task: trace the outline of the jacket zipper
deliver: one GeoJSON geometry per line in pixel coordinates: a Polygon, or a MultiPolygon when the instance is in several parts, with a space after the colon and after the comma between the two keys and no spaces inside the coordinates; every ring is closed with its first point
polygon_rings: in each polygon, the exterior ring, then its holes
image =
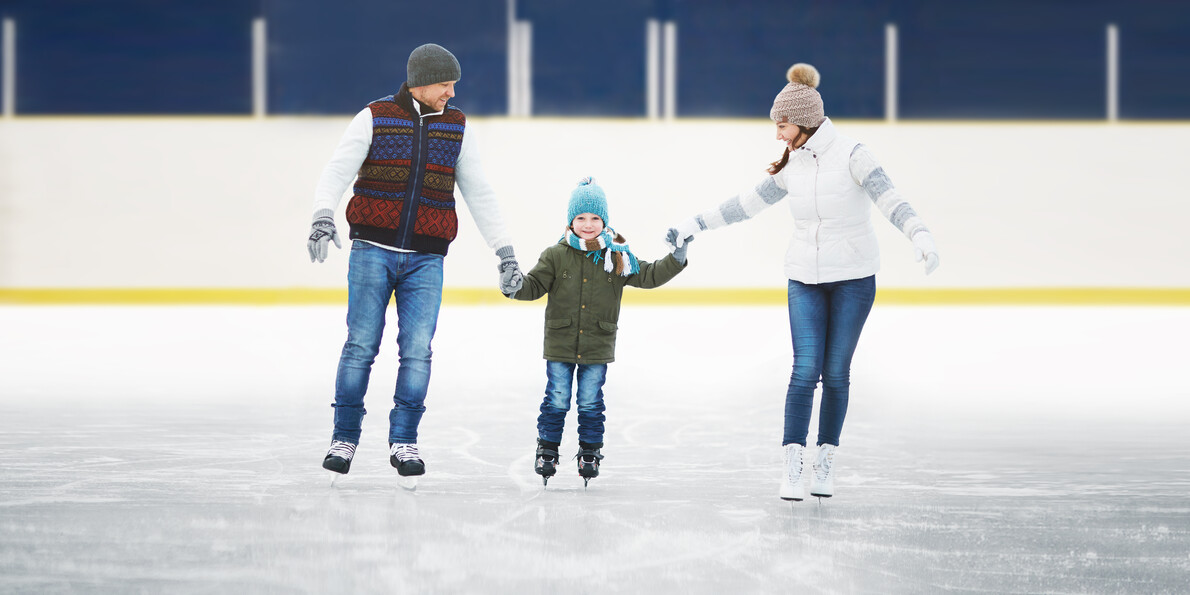
{"type": "Polygon", "coordinates": [[[420,189],[421,176],[419,172],[424,141],[424,117],[419,114],[417,120],[417,129],[414,135],[413,160],[411,164],[410,181],[403,210],[397,247],[408,249],[412,248],[408,244],[409,236],[413,229],[417,214],[420,189]]]}
{"type": "Polygon", "coordinates": [[[811,153],[815,166],[815,172],[813,184],[813,197],[817,221],[817,225],[815,231],[815,283],[821,277],[820,266],[820,247],[819,236],[822,224],[822,218],[819,211],[818,194],[818,187],[817,182],[819,170],[819,164],[816,153],[811,153]]]}

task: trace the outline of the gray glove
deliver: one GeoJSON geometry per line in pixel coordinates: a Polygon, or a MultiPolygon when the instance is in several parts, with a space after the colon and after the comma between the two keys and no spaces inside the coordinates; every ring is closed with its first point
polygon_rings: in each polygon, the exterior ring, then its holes
{"type": "MultiPolygon", "coordinates": [[[[683,239],[681,246],[673,250],[672,254],[677,261],[682,264],[686,264],[686,256],[688,245],[695,238],[692,234],[683,239]]],[[[675,228],[670,228],[667,233],[665,243],[671,246],[677,245],[677,239],[679,234],[679,230],[675,228]]]]}
{"type": "Polygon", "coordinates": [[[341,242],[335,226],[333,212],[328,209],[321,209],[315,213],[307,246],[311,261],[324,262],[329,253],[328,240],[333,241],[337,248],[342,248],[341,242]]]}
{"type": "Polygon", "coordinates": [[[516,260],[512,246],[503,246],[495,253],[502,258],[498,266],[500,277],[499,283],[501,292],[508,297],[514,295],[523,287],[523,275],[516,260]]]}

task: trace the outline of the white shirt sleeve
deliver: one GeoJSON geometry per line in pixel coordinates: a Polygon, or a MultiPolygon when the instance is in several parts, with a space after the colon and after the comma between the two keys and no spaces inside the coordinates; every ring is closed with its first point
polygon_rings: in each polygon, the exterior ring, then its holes
{"type": "Polygon", "coordinates": [[[473,127],[467,125],[455,169],[455,178],[458,189],[487,245],[494,251],[506,246],[511,246],[511,241],[494,191],[487,179],[483,169],[473,127]]]}
{"type": "Polygon", "coordinates": [[[315,191],[314,212],[327,209],[335,213],[345,193],[356,177],[369,152],[372,135],[372,119],[371,110],[365,106],[350,122],[331,158],[323,170],[315,191]]]}
{"type": "Polygon", "coordinates": [[[718,206],[696,216],[702,229],[715,229],[728,225],[744,221],[751,218],[779,201],[787,195],[786,189],[778,182],[779,176],[769,175],[753,187],[745,190],[718,206]]]}
{"type": "Polygon", "coordinates": [[[916,233],[929,230],[913,208],[897,189],[872,152],[863,145],[859,144],[854,147],[849,160],[849,168],[853,181],[861,186],[882,214],[887,219],[907,237],[911,239],[916,233]]]}

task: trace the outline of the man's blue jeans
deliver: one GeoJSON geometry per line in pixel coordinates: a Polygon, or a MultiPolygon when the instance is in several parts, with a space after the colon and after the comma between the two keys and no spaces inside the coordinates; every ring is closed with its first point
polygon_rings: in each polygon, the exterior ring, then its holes
{"type": "Polygon", "coordinates": [[[805,447],[813,404],[814,393],[820,378],[823,386],[819,422],[818,445],[827,444],[837,445],[848,406],[850,381],[850,365],[863,327],[874,303],[875,291],[875,276],[859,279],[811,285],[790,280],[788,284],[788,304],[794,355],[793,369],[786,397],[783,445],[797,442],[805,447]]]}
{"type": "Polygon", "coordinates": [[[443,256],[437,255],[387,250],[361,241],[354,241],[351,248],[348,276],[349,303],[347,316],[348,338],[343,348],[337,372],[333,439],[358,444],[360,439],[362,419],[365,414],[364,401],[372,365],[379,351],[389,299],[395,294],[398,323],[397,339],[399,362],[393,408],[390,414],[389,442],[416,443],[418,425],[425,410],[424,401],[427,393],[431,366],[431,347],[441,303],[443,275],[443,256]]]}
{"type": "Polygon", "coordinates": [[[578,423],[579,442],[598,444],[603,442],[605,411],[602,388],[606,380],[607,364],[579,364],[547,360],[547,386],[538,421],[538,436],[545,441],[561,443],[565,418],[570,406],[572,391],[572,379],[577,378],[577,390],[575,395],[578,423]]]}

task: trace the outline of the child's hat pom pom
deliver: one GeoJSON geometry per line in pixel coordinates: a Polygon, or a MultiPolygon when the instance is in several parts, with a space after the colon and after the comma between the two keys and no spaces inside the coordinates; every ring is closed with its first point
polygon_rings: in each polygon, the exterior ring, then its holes
{"type": "Polygon", "coordinates": [[[814,66],[804,63],[797,63],[790,67],[787,72],[786,78],[791,83],[801,84],[816,89],[820,81],[820,75],[818,71],[814,66]]]}

